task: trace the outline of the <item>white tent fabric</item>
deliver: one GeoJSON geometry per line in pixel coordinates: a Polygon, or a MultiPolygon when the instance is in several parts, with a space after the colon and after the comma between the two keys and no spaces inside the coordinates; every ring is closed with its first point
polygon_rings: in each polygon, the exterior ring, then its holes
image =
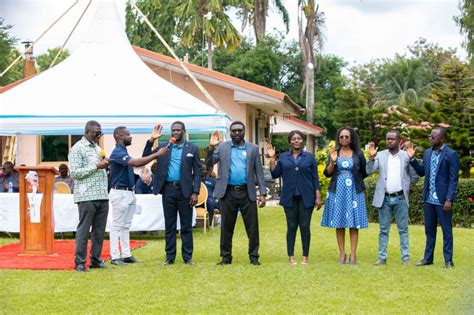
{"type": "Polygon", "coordinates": [[[158,123],[164,125],[164,131],[169,132],[170,124],[176,120],[184,121],[189,133],[207,133],[213,130],[225,131],[231,120],[226,114],[218,113],[214,108],[175,86],[157,75],[143,63],[134,51],[126,36],[114,2],[110,0],[100,2],[86,37],[70,57],[56,66],[24,82],[0,95],[0,135],[34,134],[38,135],[71,134],[83,134],[85,122],[93,118],[100,122],[105,133],[111,133],[116,126],[126,125],[132,133],[149,133],[152,126],[158,123]]]}

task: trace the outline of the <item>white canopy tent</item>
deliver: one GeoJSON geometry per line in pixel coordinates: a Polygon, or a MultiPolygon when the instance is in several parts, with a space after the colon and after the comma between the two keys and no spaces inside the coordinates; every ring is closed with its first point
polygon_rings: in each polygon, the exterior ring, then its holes
{"type": "Polygon", "coordinates": [[[225,132],[230,122],[230,117],[223,113],[219,113],[212,107],[161,78],[148,68],[137,55],[128,40],[113,0],[106,0],[99,3],[88,33],[78,48],[63,62],[5,92],[0,95],[0,135],[46,135],[83,134],[85,122],[92,119],[100,122],[104,133],[112,133],[115,126],[126,125],[133,134],[148,134],[153,126],[158,123],[164,125],[164,132],[170,132],[169,127],[173,121],[179,120],[185,122],[188,133],[208,133],[214,130],[225,132]]]}

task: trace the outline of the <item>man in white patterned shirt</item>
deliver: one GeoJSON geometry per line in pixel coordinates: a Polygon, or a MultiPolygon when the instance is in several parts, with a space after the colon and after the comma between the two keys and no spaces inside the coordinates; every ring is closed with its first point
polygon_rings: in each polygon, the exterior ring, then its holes
{"type": "Polygon", "coordinates": [[[101,258],[102,247],[109,208],[108,195],[108,183],[106,171],[108,164],[107,160],[101,156],[101,149],[98,145],[99,140],[103,134],[100,124],[96,121],[88,121],[85,127],[85,136],[73,146],[69,154],[69,163],[71,176],[74,180],[75,187],[74,192],[74,202],[78,204],[79,214],[79,222],[76,233],[75,264],[75,270],[81,272],[89,271],[85,266],[87,258],[87,244],[89,236],[89,231],[92,226],[91,237],[90,268],[111,268],[105,266],[101,258]]]}

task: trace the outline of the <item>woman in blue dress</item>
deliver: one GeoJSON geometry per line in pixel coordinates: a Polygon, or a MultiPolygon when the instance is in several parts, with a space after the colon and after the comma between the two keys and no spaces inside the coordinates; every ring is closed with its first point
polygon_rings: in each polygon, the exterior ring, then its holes
{"type": "Polygon", "coordinates": [[[327,227],[336,229],[336,234],[339,250],[339,263],[343,264],[347,261],[347,256],[345,252],[345,228],[349,229],[351,248],[349,263],[355,266],[357,258],[356,254],[358,241],[358,235],[359,229],[368,227],[367,212],[364,191],[365,191],[364,178],[367,177],[366,168],[366,160],[359,147],[358,135],[353,128],[347,127],[343,127],[337,131],[336,148],[331,148],[330,155],[324,171],[324,175],[331,178],[326,199],[321,225],[327,227]]]}

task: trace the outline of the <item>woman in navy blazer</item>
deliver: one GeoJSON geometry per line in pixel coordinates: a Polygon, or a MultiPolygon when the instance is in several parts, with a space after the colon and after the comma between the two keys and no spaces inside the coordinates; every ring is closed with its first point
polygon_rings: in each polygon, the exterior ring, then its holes
{"type": "Polygon", "coordinates": [[[270,167],[272,178],[282,177],[283,181],[282,189],[280,199],[280,204],[284,207],[287,223],[287,250],[290,265],[296,265],[294,254],[294,248],[297,230],[299,225],[301,235],[303,251],[303,255],[301,264],[307,265],[310,245],[310,225],[312,213],[316,203],[318,211],[321,207],[321,201],[320,188],[317,170],[317,163],[313,155],[303,150],[304,142],[304,134],[298,130],[292,130],[288,136],[288,142],[291,148],[290,151],[282,153],[277,163],[274,149],[270,144],[267,151],[270,157],[270,167]]]}

